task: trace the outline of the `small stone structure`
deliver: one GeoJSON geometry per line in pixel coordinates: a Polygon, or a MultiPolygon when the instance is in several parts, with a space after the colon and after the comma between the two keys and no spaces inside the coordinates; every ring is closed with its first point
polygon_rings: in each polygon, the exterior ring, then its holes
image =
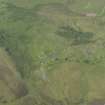
{"type": "Polygon", "coordinates": [[[96,17],[97,16],[96,13],[82,13],[83,16],[90,17],[96,17]]]}

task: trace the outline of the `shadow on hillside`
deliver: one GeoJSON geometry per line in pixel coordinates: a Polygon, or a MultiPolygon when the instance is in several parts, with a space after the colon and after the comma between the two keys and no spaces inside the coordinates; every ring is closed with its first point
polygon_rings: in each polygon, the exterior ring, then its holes
{"type": "Polygon", "coordinates": [[[91,32],[84,32],[80,30],[76,30],[75,28],[68,26],[64,26],[60,27],[56,33],[58,35],[62,37],[63,37],[69,41],[72,41],[72,45],[77,45],[86,44],[94,42],[93,39],[94,34],[91,32]]]}
{"type": "Polygon", "coordinates": [[[19,7],[14,4],[10,3],[4,3],[6,6],[6,10],[8,10],[4,12],[4,14],[8,14],[8,19],[14,21],[19,21],[20,20],[25,21],[25,20],[30,22],[36,19],[34,18],[37,16],[35,11],[32,7],[32,9],[28,9],[23,7],[19,7]]]}

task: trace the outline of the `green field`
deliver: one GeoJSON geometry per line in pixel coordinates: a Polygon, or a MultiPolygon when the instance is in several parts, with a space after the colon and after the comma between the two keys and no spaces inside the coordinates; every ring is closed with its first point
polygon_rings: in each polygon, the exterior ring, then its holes
{"type": "Polygon", "coordinates": [[[0,105],[105,105],[105,43],[105,0],[0,0],[0,105]]]}

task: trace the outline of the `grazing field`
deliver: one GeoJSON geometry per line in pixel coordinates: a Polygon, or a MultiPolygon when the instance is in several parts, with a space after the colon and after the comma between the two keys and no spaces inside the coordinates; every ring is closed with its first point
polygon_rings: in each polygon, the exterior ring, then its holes
{"type": "Polygon", "coordinates": [[[105,105],[105,43],[105,1],[103,0],[41,0],[0,0],[0,105],[105,105]]]}

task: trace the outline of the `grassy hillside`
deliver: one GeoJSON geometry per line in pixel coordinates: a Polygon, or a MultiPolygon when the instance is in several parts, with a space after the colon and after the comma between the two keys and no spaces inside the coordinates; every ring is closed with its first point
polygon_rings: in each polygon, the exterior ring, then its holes
{"type": "Polygon", "coordinates": [[[0,103],[7,103],[8,101],[12,101],[14,99],[19,98],[27,94],[28,93],[27,88],[25,84],[22,80],[19,74],[16,70],[15,66],[8,55],[3,48],[0,48],[0,103]]]}
{"type": "Polygon", "coordinates": [[[4,0],[0,0],[0,105],[48,105],[92,105],[96,104],[100,105],[101,103],[105,104],[105,83],[104,85],[105,77],[105,37],[104,33],[105,27],[105,11],[104,0],[56,0],[4,0]]]}

